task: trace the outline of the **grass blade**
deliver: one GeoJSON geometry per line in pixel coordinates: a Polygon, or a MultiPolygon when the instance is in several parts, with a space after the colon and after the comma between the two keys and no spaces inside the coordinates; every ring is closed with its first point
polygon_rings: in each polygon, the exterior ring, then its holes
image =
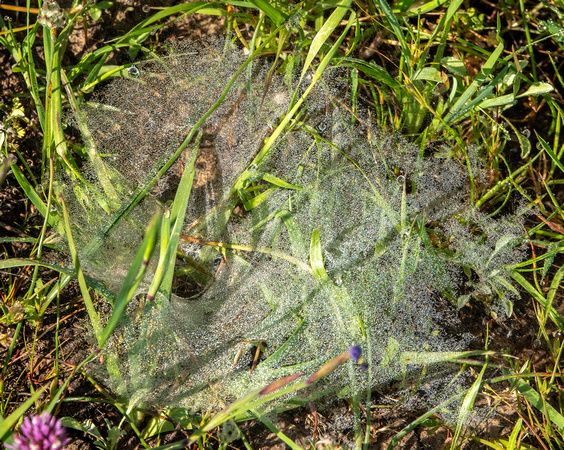
{"type": "Polygon", "coordinates": [[[444,120],[448,124],[449,124],[459,117],[467,110],[466,105],[468,101],[477,91],[480,86],[487,80],[488,76],[492,73],[499,58],[504,48],[504,43],[500,43],[487,60],[479,74],[476,76],[474,80],[466,90],[459,98],[448,113],[444,120]]]}
{"type": "Polygon", "coordinates": [[[386,17],[392,28],[394,36],[399,40],[401,47],[403,56],[407,62],[411,62],[412,56],[411,52],[407,44],[405,36],[403,32],[395,15],[390,7],[388,0],[377,0],[376,2],[379,8],[386,17]]]}
{"type": "Polygon", "coordinates": [[[84,275],[82,271],[78,256],[78,252],[72,235],[70,221],[67,209],[63,198],[61,196],[60,200],[63,210],[63,214],[66,234],[70,251],[75,268],[76,274],[85,305],[96,337],[99,343],[101,338],[102,332],[100,317],[94,307],[84,275]]]}
{"type": "Polygon", "coordinates": [[[312,41],[308,54],[304,63],[300,79],[300,84],[303,79],[316,55],[334,30],[338,26],[352,2],[352,0],[341,0],[337,5],[331,16],[327,19],[312,41]]]}
{"type": "Polygon", "coordinates": [[[6,436],[9,432],[12,427],[17,423],[20,417],[24,415],[27,410],[35,403],[44,392],[47,389],[48,385],[44,385],[41,389],[38,390],[29,398],[14,411],[14,412],[4,419],[0,418],[0,441],[6,442],[6,436]]]}
{"type": "Polygon", "coordinates": [[[477,378],[470,389],[465,396],[463,402],[459,411],[455,434],[453,438],[453,443],[456,447],[461,436],[468,419],[473,410],[475,401],[482,385],[482,382],[485,371],[488,366],[489,357],[486,357],[485,363],[477,378]]]}
{"type": "Polygon", "coordinates": [[[287,14],[284,14],[274,7],[268,2],[264,0],[249,0],[249,2],[256,6],[260,10],[269,17],[270,17],[277,26],[281,25],[287,18],[287,14]]]}
{"type": "Polygon", "coordinates": [[[119,323],[129,303],[144,277],[150,260],[157,243],[160,224],[160,212],[156,212],[149,223],[144,239],[133,261],[115,301],[113,311],[108,321],[100,338],[99,346],[101,349],[119,323]]]}
{"type": "Polygon", "coordinates": [[[302,450],[302,447],[298,446],[295,442],[278,429],[266,416],[261,413],[254,408],[249,411],[259,420],[273,433],[282,441],[289,447],[294,450],[302,450]]]}
{"type": "Polygon", "coordinates": [[[170,214],[170,218],[166,218],[166,223],[172,223],[170,234],[161,237],[166,241],[162,241],[161,245],[166,248],[161,252],[158,266],[147,296],[151,301],[159,290],[167,299],[170,295],[172,286],[178,243],[184,223],[185,216],[195,174],[195,162],[202,133],[200,133],[192,151],[191,158],[186,165],[179,185],[177,190],[170,214]]]}
{"type": "Polygon", "coordinates": [[[560,329],[564,329],[564,320],[556,310],[541,293],[540,293],[518,272],[514,271],[511,275],[513,279],[514,279],[530,294],[545,308],[548,310],[548,313],[555,324],[559,326],[560,329]]]}
{"type": "Polygon", "coordinates": [[[564,417],[556,409],[546,402],[544,398],[533,388],[529,384],[522,380],[519,380],[517,384],[517,389],[527,400],[530,403],[541,412],[546,415],[549,420],[560,429],[564,429],[564,417]]]}

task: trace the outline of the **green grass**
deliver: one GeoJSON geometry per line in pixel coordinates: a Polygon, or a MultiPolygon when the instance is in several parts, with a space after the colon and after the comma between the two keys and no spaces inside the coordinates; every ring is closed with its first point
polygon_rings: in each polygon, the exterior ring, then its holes
{"type": "MultiPolygon", "coordinates": [[[[499,348],[492,352],[486,338],[479,352],[400,352],[390,339],[383,360],[426,366],[453,360],[472,381],[420,415],[392,438],[390,449],[412,430],[444,426],[452,430],[451,448],[462,448],[472,442],[494,449],[529,448],[564,448],[564,415],[562,393],[562,254],[564,247],[562,111],[563,82],[558,69],[564,53],[563,3],[504,1],[495,10],[485,4],[480,12],[458,0],[445,5],[433,1],[416,6],[411,1],[331,2],[194,2],[166,8],[155,8],[133,28],[70,66],[62,65],[72,29],[100,19],[103,10],[111,14],[116,5],[104,1],[86,5],[76,0],[59,28],[48,29],[50,18],[39,24],[37,9],[20,7],[28,25],[19,31],[0,17],[0,44],[11,56],[12,69],[25,87],[24,94],[6,93],[2,110],[0,183],[17,183],[27,202],[42,216],[35,230],[15,223],[26,237],[0,237],[0,246],[24,241],[33,244],[29,255],[0,259],[2,301],[0,319],[5,346],[0,381],[0,440],[9,444],[24,414],[45,411],[57,413],[63,402],[105,402],[117,409],[120,419],[103,430],[67,417],[64,424],[89,434],[105,448],[120,448],[119,435],[127,432],[146,448],[182,448],[193,443],[199,448],[215,448],[218,426],[258,419],[290,447],[299,448],[264,414],[270,404],[298,406],[310,399],[336,393],[323,382],[341,369],[349,375],[355,446],[369,448],[370,416],[360,417],[373,394],[360,388],[361,378],[345,352],[334,361],[320,358],[276,371],[280,378],[233,401],[224,410],[201,411],[201,417],[173,405],[162,409],[116,395],[124,392],[128,376],[122,371],[115,337],[148,269],[154,275],[147,291],[146,314],[157,312],[170,300],[175,277],[181,269],[198,281],[207,278],[214,256],[239,261],[251,250],[296,265],[325,289],[334,314],[343,323],[343,340],[364,337],[363,319],[350,292],[332,282],[322,249],[323,230],[317,227],[307,237],[296,226],[292,202],[276,214],[290,237],[292,252],[282,253],[274,247],[206,240],[200,261],[184,255],[184,265],[179,269],[178,242],[185,238],[183,227],[195,175],[196,157],[206,119],[219,110],[238,79],[252,74],[252,65],[266,55],[270,66],[264,84],[266,90],[276,73],[292,81],[287,109],[226,192],[226,201],[220,202],[190,230],[191,243],[202,243],[201,234],[210,224],[224,228],[238,205],[257,217],[253,234],[273,218],[259,216],[279,190],[295,191],[298,199],[302,167],[291,172],[296,182],[260,170],[277,150],[277,140],[303,129],[320,148],[326,144],[342,151],[309,124],[304,109],[334,66],[344,70],[351,124],[362,121],[368,104],[372,122],[388,136],[404,136],[425,152],[435,152],[460,161],[469,179],[468,201],[496,220],[508,210],[518,193],[531,213],[519,219],[530,253],[526,261],[506,263],[515,284],[491,274],[490,294],[481,293],[484,320],[499,318],[495,308],[489,310],[496,290],[519,291],[523,299],[519,314],[534,316],[537,338],[528,350],[543,351],[544,361],[538,365],[527,350],[513,357],[499,348]],[[107,62],[113,51],[170,65],[155,39],[181,18],[195,13],[226,18],[226,33],[237,46],[247,48],[249,57],[224,84],[224,89],[196,119],[181,141],[163,157],[158,168],[134,189],[108,165],[83,116],[92,92],[114,79],[132,78],[127,70],[133,64],[111,65],[107,62]],[[82,272],[81,265],[102,247],[112,232],[125,224],[141,228],[144,238],[132,252],[121,288],[116,292],[82,272]],[[71,280],[77,280],[82,299],[73,308],[86,308],[88,326],[96,342],[90,355],[78,365],[71,365],[62,355],[61,331],[68,323],[60,303],[71,280]],[[191,152],[174,199],[147,223],[139,225],[134,212],[185,150],[191,152]],[[516,420],[505,436],[482,436],[472,416],[477,400],[486,398],[491,406],[482,423],[487,423],[497,405],[510,404],[516,420]],[[107,214],[106,227],[89,237],[87,227],[74,223],[63,198],[62,179],[73,181],[90,219],[107,214]],[[65,396],[69,382],[78,375],[91,382],[101,398],[72,398],[65,396]],[[99,384],[84,369],[104,349],[104,363],[115,392],[99,384]],[[56,236],[64,238],[73,262],[72,267],[42,261],[47,249],[62,247],[56,236]],[[20,147],[25,131],[43,142],[31,169],[20,147]],[[35,349],[46,327],[54,333],[54,352],[44,359],[35,349]],[[185,430],[186,439],[159,447],[165,434],[178,426],[185,430]],[[67,130],[68,110],[74,116],[83,141],[73,144],[67,130]],[[100,313],[99,295],[111,304],[111,314],[100,313]],[[94,174],[83,175],[81,160],[90,160],[94,174]],[[46,64],[37,58],[34,47],[43,50],[46,64]],[[449,405],[457,405],[455,414],[443,414],[449,405]],[[490,174],[487,180],[480,176],[479,164],[490,174]],[[33,372],[42,363],[40,380],[33,372]],[[23,356],[27,364],[15,364],[23,356]]],[[[408,252],[417,245],[449,258],[455,245],[442,235],[440,225],[408,214],[409,185],[398,182],[399,211],[374,183],[370,198],[385,210],[404,240],[398,280],[408,276],[416,264],[408,252]]],[[[501,237],[485,266],[511,243],[501,237]]],[[[450,297],[456,306],[465,306],[470,296],[450,297]]],[[[253,369],[265,350],[258,341],[253,369]]],[[[294,330],[297,337],[309,338],[301,325],[294,330]]],[[[391,308],[396,308],[401,294],[395,292],[391,308]]],[[[268,357],[277,362],[286,348],[268,357]]],[[[367,360],[375,349],[363,345],[367,360]]],[[[62,20],[56,8],[46,14],[62,20]]],[[[513,302],[504,302],[506,312],[511,313],[513,302]]],[[[389,177],[401,179],[391,166],[389,177]]],[[[141,363],[131,356],[129,368],[141,363]]],[[[365,166],[352,160],[361,173],[365,166]]],[[[334,176],[319,170],[320,178],[334,176]]],[[[480,233],[478,218],[473,232],[480,233]]],[[[151,331],[140,326],[140,335],[151,331]]]]}

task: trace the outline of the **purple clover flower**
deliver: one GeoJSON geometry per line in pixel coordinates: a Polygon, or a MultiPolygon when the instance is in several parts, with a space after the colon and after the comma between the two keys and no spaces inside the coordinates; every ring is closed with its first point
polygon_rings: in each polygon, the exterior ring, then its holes
{"type": "Polygon", "coordinates": [[[33,415],[30,417],[25,417],[20,428],[20,434],[14,436],[14,445],[5,447],[15,450],[57,450],[62,449],[69,443],[69,439],[66,435],[65,428],[58,419],[48,413],[44,413],[40,415],[33,415]]]}
{"type": "Polygon", "coordinates": [[[368,367],[367,363],[362,360],[361,358],[362,350],[360,346],[351,346],[349,350],[350,358],[356,363],[360,364],[360,366],[361,370],[366,371],[367,371],[368,367]]]}
{"type": "Polygon", "coordinates": [[[351,347],[350,348],[350,357],[353,361],[358,363],[360,359],[362,352],[362,350],[360,346],[353,346],[351,347]]]}

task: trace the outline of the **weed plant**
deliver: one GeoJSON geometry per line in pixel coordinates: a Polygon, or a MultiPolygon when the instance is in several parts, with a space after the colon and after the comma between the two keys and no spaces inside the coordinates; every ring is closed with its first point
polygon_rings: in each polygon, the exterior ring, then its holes
{"type": "Polygon", "coordinates": [[[3,105],[0,180],[17,184],[44,220],[35,237],[2,238],[2,243],[33,242],[29,258],[7,257],[1,261],[5,355],[1,379],[3,396],[0,439],[12,444],[14,428],[28,411],[56,413],[65,394],[71,379],[80,372],[124,418],[104,435],[91,423],[64,417],[66,426],[91,434],[104,449],[117,447],[125,421],[144,447],[180,448],[193,444],[206,448],[217,427],[223,449],[235,435],[246,438],[237,424],[256,417],[290,447],[299,448],[273,424],[271,414],[297,406],[330,402],[337,396],[349,399],[355,426],[350,445],[369,448],[374,388],[425,412],[391,439],[390,448],[421,424],[452,427],[451,449],[473,441],[493,448],[562,447],[561,374],[561,298],[562,208],[561,80],[557,60],[562,50],[562,8],[551,4],[503,3],[488,16],[455,0],[449,4],[401,2],[272,3],[260,1],[243,4],[197,2],[153,10],[131,30],[67,68],[61,63],[74,26],[98,20],[112,2],[74,3],[67,11],[51,0],[34,7],[0,7],[25,14],[27,26],[14,30],[10,21],[0,19],[0,42],[13,58],[13,71],[21,74],[28,92],[3,105]],[[548,363],[543,372],[497,348],[490,351],[487,329],[483,343],[460,323],[459,309],[472,307],[501,329],[513,320],[514,306],[531,299],[538,322],[538,341],[547,343],[548,363]],[[68,371],[61,355],[59,298],[72,279],[79,281],[93,353],[68,371]],[[47,311],[55,310],[55,355],[43,381],[25,384],[11,371],[18,351],[24,344],[31,374],[35,363],[34,346],[47,311]],[[157,46],[154,39],[176,20],[194,13],[224,16],[227,29],[222,37],[157,46]],[[502,436],[480,436],[476,428],[514,395],[517,399],[511,432],[502,436]],[[33,122],[42,134],[41,171],[32,171],[17,145],[33,122]],[[546,110],[547,124],[533,134],[511,114],[516,108],[530,119],[546,110]],[[160,447],[161,438],[178,426],[189,431],[186,439],[160,447]],[[48,247],[71,254],[57,265],[43,260],[48,247]],[[128,51],[131,62],[114,67],[107,62],[114,51],[128,51]],[[473,407],[484,396],[494,405],[484,414],[473,407]],[[42,34],[45,68],[33,51],[42,34]],[[59,277],[47,283],[40,268],[53,269],[59,277]],[[27,401],[16,400],[17,389],[30,389],[27,401]],[[536,61],[549,44],[555,54],[536,61]],[[80,144],[71,144],[70,130],[81,136],[80,144]]]}

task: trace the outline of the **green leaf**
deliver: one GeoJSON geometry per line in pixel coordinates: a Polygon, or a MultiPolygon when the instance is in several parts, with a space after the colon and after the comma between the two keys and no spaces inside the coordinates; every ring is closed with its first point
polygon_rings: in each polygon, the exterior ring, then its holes
{"type": "Polygon", "coordinates": [[[461,117],[470,107],[469,102],[472,96],[477,92],[478,88],[484,84],[492,73],[504,48],[503,43],[500,43],[496,49],[492,53],[474,80],[449,111],[444,120],[448,124],[461,117]]]}
{"type": "Polygon", "coordinates": [[[523,93],[516,96],[516,98],[520,98],[528,96],[536,96],[546,94],[551,92],[555,89],[551,84],[544,82],[535,82],[523,93]]]}
{"type": "MultiPolygon", "coordinates": [[[[47,212],[47,205],[42,200],[28,181],[17,165],[12,163],[11,168],[13,173],[24,192],[29,199],[41,214],[44,217],[48,217],[48,224],[53,227],[57,225],[60,221],[60,217],[57,213],[47,212]]],[[[57,231],[62,232],[62,228],[58,228],[57,231]]]]}
{"type": "Polygon", "coordinates": [[[469,294],[466,294],[458,296],[457,301],[457,308],[460,309],[464,307],[470,300],[472,296],[469,294]]]}
{"type": "Polygon", "coordinates": [[[393,89],[397,88],[399,86],[397,82],[392,78],[387,70],[377,64],[373,62],[368,62],[348,57],[344,57],[340,59],[341,65],[357,69],[376,80],[381,82],[393,89]]]}
{"type": "Polygon", "coordinates": [[[490,109],[496,107],[506,107],[513,106],[516,102],[515,98],[513,94],[505,94],[507,95],[497,96],[493,98],[487,99],[478,104],[477,108],[484,109],[490,109]]]}
{"type": "Polygon", "coordinates": [[[93,423],[92,421],[88,419],[82,423],[75,419],[70,417],[62,417],[61,420],[62,425],[69,428],[82,432],[86,433],[92,436],[96,439],[101,441],[103,439],[101,434],[97,427],[93,423]]]}
{"type": "MultiPolygon", "coordinates": [[[[441,2],[441,4],[445,3],[449,4],[446,14],[442,18],[438,25],[434,29],[433,33],[429,39],[429,42],[433,42],[436,37],[443,29],[447,30],[448,26],[462,3],[463,0],[453,0],[449,2],[441,2]]],[[[431,5],[435,8],[434,2],[431,2],[422,6],[421,9],[430,11],[429,6],[431,5]]]]}
{"type": "Polygon", "coordinates": [[[240,189],[238,192],[240,198],[246,211],[250,211],[254,209],[260,205],[270,197],[273,193],[277,191],[277,188],[272,187],[267,189],[263,192],[253,197],[250,196],[246,190],[240,189]]]}
{"type": "Polygon", "coordinates": [[[291,249],[294,256],[298,258],[306,253],[306,244],[304,243],[304,239],[300,230],[300,228],[295,219],[289,211],[284,209],[279,212],[275,215],[283,220],[287,230],[290,240],[291,249]]]}
{"type": "Polygon", "coordinates": [[[174,275],[174,269],[176,261],[176,254],[180,236],[184,223],[187,207],[191,192],[193,181],[195,174],[195,163],[202,134],[200,131],[193,147],[190,160],[187,162],[173,202],[169,218],[164,221],[165,226],[169,222],[172,226],[170,233],[161,233],[161,253],[155,275],[147,294],[147,298],[151,299],[155,297],[158,290],[167,300],[170,296],[174,275]]]}
{"type": "Polygon", "coordinates": [[[435,82],[439,83],[442,82],[446,82],[447,78],[445,74],[436,69],[432,67],[424,67],[416,72],[413,76],[411,80],[423,80],[435,82]]]}
{"type": "MultiPolygon", "coordinates": [[[[415,364],[419,365],[424,364],[434,364],[448,362],[459,363],[463,360],[475,356],[481,356],[500,355],[497,353],[492,351],[482,350],[472,350],[470,351],[451,351],[428,352],[424,351],[410,352],[411,351],[402,352],[399,356],[399,361],[401,365],[415,364]]],[[[388,346],[388,352],[395,356],[400,350],[400,344],[391,337],[388,346]]]]}
{"type": "Polygon", "coordinates": [[[212,3],[201,1],[183,3],[161,10],[142,21],[135,26],[127,33],[117,40],[116,44],[122,44],[126,43],[130,45],[139,45],[150,36],[150,30],[149,25],[161,20],[180,13],[188,14],[189,13],[194,13],[211,5],[212,3]]]}
{"type": "Polygon", "coordinates": [[[302,188],[296,185],[294,185],[283,180],[275,176],[265,173],[262,178],[263,180],[268,182],[276,186],[287,189],[298,190],[302,190],[302,188]]]}
{"type": "Polygon", "coordinates": [[[300,82],[308,71],[311,64],[316,55],[335,29],[340,23],[346,12],[353,0],[342,0],[335,5],[335,9],[329,18],[325,22],[312,41],[308,54],[304,63],[300,78],[300,82]]]}
{"type": "Polygon", "coordinates": [[[288,16],[280,11],[280,10],[272,6],[268,1],[262,0],[250,0],[248,1],[254,5],[268,16],[278,26],[282,24],[286,20],[288,16]]]}
{"type": "Polygon", "coordinates": [[[499,238],[497,242],[494,250],[490,256],[486,264],[486,268],[489,265],[493,258],[503,250],[509,247],[510,248],[516,244],[519,240],[519,238],[512,234],[505,234],[499,238]]]}
{"type": "Polygon", "coordinates": [[[564,418],[556,409],[546,402],[540,394],[527,383],[520,379],[517,383],[517,389],[528,401],[530,403],[542,413],[546,415],[549,420],[560,429],[564,431],[564,418]]]}
{"type": "Polygon", "coordinates": [[[517,137],[520,145],[521,151],[521,158],[526,158],[529,156],[531,149],[531,145],[530,141],[526,136],[519,132],[515,126],[508,120],[504,117],[506,123],[510,126],[517,137]]]}
{"type": "Polygon", "coordinates": [[[445,57],[440,60],[440,63],[450,72],[461,77],[465,77],[467,74],[467,70],[464,62],[457,58],[449,56],[450,57],[445,57]]]}
{"type": "MultiPolygon", "coordinates": [[[[398,358],[400,350],[400,345],[398,341],[391,336],[388,340],[387,349],[380,362],[380,367],[386,367],[395,364],[395,360],[398,358]]],[[[409,358],[409,355],[403,354],[404,358],[409,358]]],[[[404,364],[407,363],[404,359],[404,364]]]]}
{"type": "Polygon", "coordinates": [[[434,10],[447,3],[447,0],[432,0],[408,11],[404,12],[405,17],[411,17],[423,15],[434,10]]]}
{"type": "Polygon", "coordinates": [[[522,428],[522,426],[523,420],[520,416],[513,428],[513,430],[509,439],[507,443],[506,450],[517,450],[517,441],[522,428]]]}
{"type": "Polygon", "coordinates": [[[376,0],[376,4],[378,7],[386,17],[392,28],[393,32],[400,43],[401,48],[403,57],[406,61],[411,62],[412,57],[410,49],[406,41],[405,36],[401,27],[394,13],[390,7],[388,0],[376,0]]]}
{"type": "Polygon", "coordinates": [[[321,248],[320,235],[321,226],[312,232],[310,248],[310,262],[313,274],[316,279],[321,283],[330,282],[330,278],[325,269],[323,256],[321,248]]]}
{"type": "Polygon", "coordinates": [[[520,273],[515,271],[511,276],[530,294],[540,303],[543,307],[548,309],[548,313],[551,318],[560,329],[564,329],[564,320],[549,301],[530,284],[520,273]]]}
{"type": "Polygon", "coordinates": [[[101,9],[108,9],[112,7],[114,3],[110,1],[106,1],[104,0],[97,3],[96,2],[96,7],[100,8],[101,9]]]}
{"type": "Polygon", "coordinates": [[[550,157],[553,163],[557,166],[564,172],[564,166],[561,162],[559,157],[554,153],[546,141],[535,131],[537,138],[543,149],[550,157]]]}
{"type": "MultiPolygon", "coordinates": [[[[293,106],[289,112],[285,114],[281,122],[268,139],[251,163],[258,166],[266,156],[280,135],[285,131],[288,124],[300,108],[302,104],[322,76],[326,68],[330,64],[351,27],[355,23],[356,13],[352,12],[345,28],[342,33],[318,66],[308,87],[297,102],[293,106]]],[[[231,192],[237,192],[246,176],[244,175],[238,179],[231,192]]]]}
{"type": "Polygon", "coordinates": [[[91,18],[95,21],[99,20],[102,14],[102,10],[95,5],[95,6],[90,7],[88,10],[88,12],[91,18]]]}
{"type": "Polygon", "coordinates": [[[547,21],[539,21],[538,26],[539,30],[544,30],[548,31],[553,39],[558,42],[564,42],[564,28],[556,22],[551,19],[547,21]]]}
{"type": "MultiPolygon", "coordinates": [[[[76,273],[71,269],[58,265],[40,261],[29,259],[12,258],[10,259],[0,261],[0,270],[16,267],[35,266],[44,267],[66,275],[72,278],[76,279],[77,277],[76,273]]],[[[90,287],[105,296],[110,302],[114,302],[114,294],[101,283],[89,277],[85,277],[90,287]]]]}
{"type": "Polygon", "coordinates": [[[465,396],[459,411],[455,433],[452,444],[457,445],[463,431],[465,425],[473,409],[476,398],[480,390],[482,384],[482,380],[486,369],[488,366],[488,357],[477,378],[465,396]]]}
{"type": "Polygon", "coordinates": [[[553,278],[551,283],[549,292],[547,296],[547,299],[550,305],[552,305],[557,292],[560,292],[562,278],[564,277],[564,266],[561,266],[555,274],[553,278]]]}
{"type": "Polygon", "coordinates": [[[160,212],[156,212],[149,223],[144,239],[138,251],[124,280],[121,288],[117,296],[112,313],[105,327],[100,339],[99,347],[102,348],[117,326],[123,315],[128,305],[143,279],[147,269],[150,260],[157,243],[161,217],[160,212]]]}
{"type": "Polygon", "coordinates": [[[552,242],[549,246],[546,252],[547,256],[545,260],[543,266],[542,275],[543,279],[547,274],[554,261],[557,252],[554,250],[558,249],[558,242],[552,242]]]}

